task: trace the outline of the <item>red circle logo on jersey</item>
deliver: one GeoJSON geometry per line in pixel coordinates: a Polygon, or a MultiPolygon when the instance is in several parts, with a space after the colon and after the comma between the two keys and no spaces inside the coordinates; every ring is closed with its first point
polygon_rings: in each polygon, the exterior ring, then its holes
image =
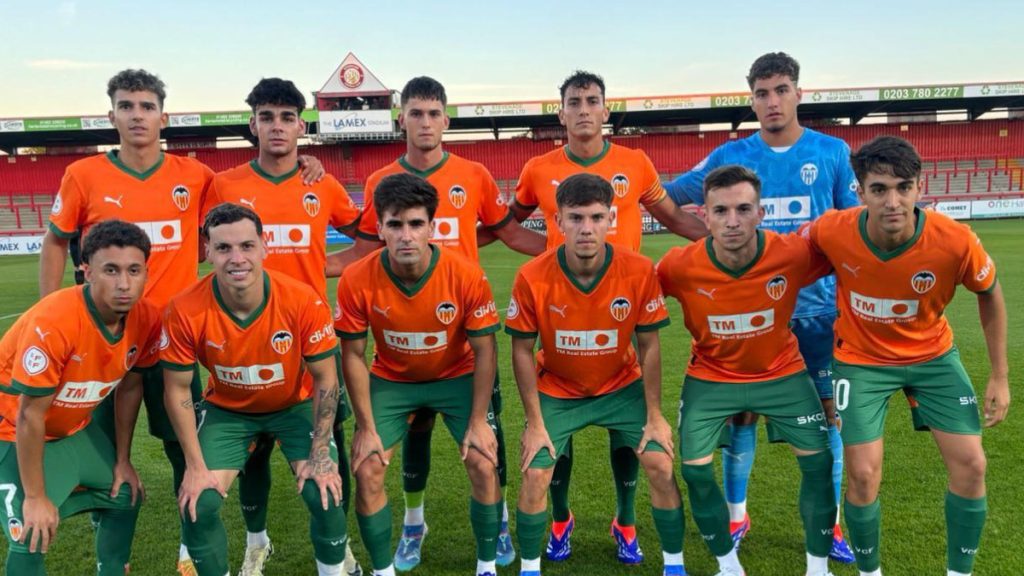
{"type": "Polygon", "coordinates": [[[448,325],[454,321],[456,317],[458,309],[454,304],[448,301],[446,301],[439,304],[436,309],[436,316],[443,324],[448,325]]]}
{"type": "Polygon", "coordinates": [[[320,209],[320,201],[317,195],[312,192],[306,192],[302,199],[303,207],[307,214],[312,218],[316,217],[320,209]]]}
{"type": "Polygon", "coordinates": [[[343,85],[351,89],[357,88],[363,83],[365,75],[363,70],[358,64],[350,63],[342,67],[339,74],[339,77],[343,85]]]}
{"type": "Polygon", "coordinates": [[[190,202],[190,191],[185,185],[178,185],[173,188],[171,193],[173,202],[178,209],[183,212],[188,209],[190,202]]]}
{"type": "Polygon", "coordinates": [[[271,347],[277,352],[282,355],[288,352],[292,344],[293,338],[291,333],[285,330],[275,332],[271,339],[271,347]]]}

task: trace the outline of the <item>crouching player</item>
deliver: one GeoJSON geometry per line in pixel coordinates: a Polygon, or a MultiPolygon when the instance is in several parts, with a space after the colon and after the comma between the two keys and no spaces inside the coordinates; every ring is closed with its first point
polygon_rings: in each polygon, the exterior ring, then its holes
{"type": "Polygon", "coordinates": [[[977,295],[979,315],[988,350],[990,373],[983,402],[987,427],[1005,419],[1010,399],[1007,358],[1007,323],[1005,306],[993,263],[971,229],[939,213],[916,208],[921,194],[921,159],[908,141],[886,135],[870,141],[850,157],[864,208],[827,213],[810,226],[809,238],[834,264],[838,281],[839,320],[836,325],[834,380],[836,407],[841,417],[848,477],[845,515],[860,574],[880,576],[880,506],[878,498],[882,472],[884,422],[890,397],[902,388],[910,400],[916,429],[930,430],[950,476],[944,502],[947,526],[947,569],[950,576],[971,574],[987,513],[985,474],[986,460],[982,445],[978,402],[972,384],[961,363],[944,311],[960,283],[977,295]]]}
{"type": "Polygon", "coordinates": [[[558,185],[556,222],[566,242],[525,264],[516,275],[508,311],[506,331],[512,335],[513,367],[528,424],[523,434],[520,466],[524,475],[520,492],[517,518],[522,576],[539,576],[542,545],[547,523],[546,497],[556,460],[564,454],[571,435],[591,425],[608,429],[614,449],[626,447],[635,450],[650,481],[654,522],[662,543],[666,576],[683,574],[683,515],[672,463],[672,430],[660,412],[661,370],[658,331],[669,322],[651,260],[606,242],[614,193],[610,184],[598,175],[577,173],[558,185]],[[541,337],[541,350],[533,357],[536,338],[541,337]],[[635,334],[637,349],[631,342],[635,334]]]}
{"type": "Polygon", "coordinates": [[[142,371],[156,365],[160,332],[160,310],[146,301],[139,302],[146,282],[150,242],[138,226],[113,219],[95,225],[85,238],[82,248],[86,285],[54,291],[23,314],[0,341],[0,494],[3,498],[0,515],[9,539],[6,574],[24,576],[44,576],[44,555],[52,544],[60,520],[85,511],[96,511],[99,519],[96,531],[97,575],[121,576],[127,572],[136,521],[143,495],[141,482],[129,460],[134,429],[142,397],[142,371]],[[94,410],[112,391],[115,395],[115,438],[111,438],[101,425],[88,426],[94,410]]]}
{"type": "Polygon", "coordinates": [[[259,216],[247,208],[232,204],[221,204],[208,213],[203,228],[213,272],[170,302],[165,318],[160,360],[165,372],[165,403],[186,458],[186,471],[177,501],[184,521],[184,541],[200,576],[223,576],[228,573],[227,537],[219,512],[228,490],[250,455],[250,446],[261,433],[276,437],[298,480],[297,487],[311,515],[310,530],[319,576],[340,575],[347,542],[345,516],[341,504],[341,485],[332,430],[338,403],[338,381],[336,371],[337,342],[332,330],[330,308],[308,285],[262,267],[266,253],[259,216]],[[189,389],[192,367],[197,361],[206,367],[210,376],[198,424],[192,407],[189,389]]]}
{"type": "Polygon", "coordinates": [[[721,576],[744,575],[730,532],[728,508],[712,470],[712,456],[729,416],[749,410],[768,417],[769,437],[790,443],[802,474],[798,504],[805,531],[808,576],[826,576],[836,514],[827,421],[823,408],[789,325],[800,289],[828,273],[831,267],[800,235],[784,236],[758,228],[766,210],[760,205],[760,179],[751,171],[735,164],[713,170],[704,180],[705,220],[711,234],[706,240],[670,250],[658,264],[658,273],[664,293],[680,301],[687,329],[694,337],[680,404],[679,421],[683,477],[686,482],[693,515],[704,540],[719,562],[721,576]]]}
{"type": "Polygon", "coordinates": [[[374,575],[394,576],[391,548],[391,510],[383,484],[392,451],[408,431],[410,416],[424,407],[441,414],[454,439],[461,444],[461,453],[472,487],[469,517],[477,544],[477,576],[496,576],[496,549],[503,507],[497,472],[497,443],[490,403],[496,367],[495,339],[500,323],[489,285],[479,265],[444,247],[431,244],[438,201],[436,190],[427,180],[403,172],[383,178],[373,193],[379,234],[385,246],[345,268],[339,281],[335,327],[342,340],[342,365],[357,425],[352,442],[352,470],[357,482],[356,511],[361,534],[370,554],[374,575]],[[365,354],[368,332],[372,331],[375,344],[372,367],[366,367],[365,354]]]}

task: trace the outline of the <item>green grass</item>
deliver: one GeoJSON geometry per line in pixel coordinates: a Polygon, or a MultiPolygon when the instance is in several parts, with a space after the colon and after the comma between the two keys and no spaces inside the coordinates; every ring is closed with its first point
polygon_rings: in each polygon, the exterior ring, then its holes
{"type": "MultiPolygon", "coordinates": [[[[943,504],[945,473],[933,441],[925,434],[911,433],[906,403],[897,398],[891,408],[886,431],[887,452],[882,489],[883,509],[883,555],[886,574],[941,574],[945,568],[945,538],[943,504]]],[[[591,429],[576,438],[576,462],[572,484],[572,504],[577,520],[573,558],[565,564],[545,563],[545,575],[660,574],[661,559],[649,511],[649,498],[643,480],[637,498],[639,534],[648,558],[642,566],[628,569],[617,564],[607,526],[614,511],[614,494],[609,472],[606,433],[591,429]]],[[[750,575],[803,574],[803,538],[797,510],[798,470],[788,447],[767,444],[762,426],[748,499],[753,525],[740,556],[750,575]]],[[[442,425],[435,434],[433,468],[425,502],[431,530],[417,574],[450,575],[470,573],[474,566],[473,542],[468,524],[468,485],[453,443],[442,425]]],[[[1013,408],[1007,422],[985,433],[990,511],[976,572],[984,576],[1019,573],[1024,543],[1015,528],[1014,514],[1024,509],[1020,486],[1024,473],[1013,447],[1024,437],[1024,420],[1013,408]]],[[[134,460],[147,487],[148,498],[142,510],[135,541],[132,574],[143,575],[172,574],[178,543],[177,511],[171,489],[170,470],[159,443],[147,435],[143,413],[135,443],[134,460]]],[[[277,551],[267,566],[267,575],[315,574],[306,514],[284,459],[274,456],[274,478],[269,529],[277,551]]],[[[1024,252],[1020,238],[1023,222],[1016,220],[973,224],[997,264],[1010,312],[1010,370],[1016,393],[1024,365],[1024,349],[1019,344],[1024,333],[1024,252]]],[[[947,311],[966,366],[981,393],[987,379],[987,355],[977,316],[975,298],[962,289],[947,311]]],[[[50,574],[83,575],[94,573],[92,535],[86,516],[63,521],[48,563],[50,574]]],[[[15,318],[1,318],[22,311],[35,301],[37,265],[34,257],[0,258],[0,330],[6,330],[15,318]]],[[[676,303],[671,304],[673,324],[663,331],[664,413],[673,423],[689,344],[676,303]]],[[[518,439],[524,420],[511,372],[508,336],[499,338],[500,368],[505,394],[504,420],[511,462],[518,460],[518,439]]],[[[512,276],[525,259],[500,246],[484,248],[481,255],[500,309],[507,305],[512,276]]],[[[686,563],[691,575],[713,574],[718,570],[687,512],[686,563]]],[[[234,490],[223,511],[230,536],[232,565],[237,571],[244,545],[244,531],[234,490]]],[[[680,240],[669,236],[645,237],[644,253],[655,259],[680,240]]],[[[388,475],[397,536],[402,511],[398,469],[388,475]]],[[[358,535],[354,519],[349,520],[355,552],[366,568],[369,560],[358,535]]],[[[513,510],[519,483],[519,473],[511,472],[509,492],[513,510]]],[[[856,575],[853,567],[835,566],[836,576],[856,575]]],[[[517,574],[518,562],[499,574],[517,574]]]]}

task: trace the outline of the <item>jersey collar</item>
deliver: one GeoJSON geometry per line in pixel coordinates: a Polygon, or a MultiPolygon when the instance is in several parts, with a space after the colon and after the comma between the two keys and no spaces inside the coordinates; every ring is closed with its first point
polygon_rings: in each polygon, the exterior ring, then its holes
{"type": "Polygon", "coordinates": [[[610,149],[611,142],[605,139],[602,150],[598,155],[588,159],[581,158],[570,151],[568,144],[563,147],[564,152],[569,160],[582,167],[589,167],[601,161],[607,154],[610,149]]]}
{"type": "Polygon", "coordinates": [[[141,172],[134,170],[123,163],[119,157],[118,150],[109,150],[106,155],[107,159],[117,168],[130,176],[143,181],[147,180],[151,176],[161,167],[164,161],[165,155],[163,151],[160,152],[158,160],[149,168],[141,172]]]}
{"type": "Polygon", "coordinates": [[[253,171],[259,176],[275,185],[281,184],[291,178],[298,173],[300,167],[297,162],[296,165],[293,169],[279,176],[274,176],[265,171],[259,164],[257,159],[252,159],[249,164],[253,171]]]}
{"type": "Polygon", "coordinates": [[[266,271],[263,271],[263,280],[264,294],[262,303],[245,319],[240,319],[231,312],[222,298],[217,281],[216,275],[212,280],[212,289],[217,303],[226,316],[232,320],[238,327],[243,329],[247,328],[257,320],[265,309],[270,297],[271,287],[269,277],[266,271]]]}
{"type": "Polygon", "coordinates": [[[424,273],[414,285],[408,286],[393,272],[388,255],[388,251],[385,247],[381,252],[381,263],[390,280],[402,293],[408,297],[415,296],[429,280],[435,269],[440,256],[440,251],[435,245],[429,244],[432,252],[428,267],[424,273]]]}
{"type": "Polygon", "coordinates": [[[446,164],[449,158],[449,154],[447,151],[443,151],[442,159],[435,165],[425,170],[420,170],[412,166],[406,159],[405,155],[401,156],[397,161],[403,169],[412,174],[420,177],[426,179],[439,170],[446,164]]]}
{"type": "Polygon", "coordinates": [[[861,236],[865,244],[874,255],[880,260],[884,262],[893,259],[907,251],[917,242],[923,231],[926,219],[926,211],[915,208],[916,225],[914,234],[907,241],[890,251],[886,251],[873,244],[868,235],[867,228],[867,210],[864,208],[858,218],[859,230],[861,236]]]}
{"type": "Polygon", "coordinates": [[[557,255],[559,266],[565,276],[570,282],[575,287],[585,294],[591,293],[599,284],[607,272],[612,261],[614,249],[610,243],[605,243],[606,252],[605,261],[597,272],[593,280],[588,286],[584,286],[571,271],[568,266],[565,250],[565,246],[563,243],[557,250],[557,255]]]}
{"type": "Polygon", "coordinates": [[[84,300],[90,317],[97,328],[100,332],[107,343],[112,345],[120,342],[124,334],[123,329],[120,334],[114,335],[108,330],[92,297],[89,284],[85,284],[82,291],[84,300]]]}
{"type": "Polygon", "coordinates": [[[707,254],[713,265],[721,271],[733,278],[739,279],[759,262],[764,250],[765,240],[765,235],[763,230],[757,229],[757,245],[755,255],[751,262],[739,269],[735,270],[728,267],[717,259],[712,243],[712,238],[710,235],[706,237],[705,243],[707,254]]]}

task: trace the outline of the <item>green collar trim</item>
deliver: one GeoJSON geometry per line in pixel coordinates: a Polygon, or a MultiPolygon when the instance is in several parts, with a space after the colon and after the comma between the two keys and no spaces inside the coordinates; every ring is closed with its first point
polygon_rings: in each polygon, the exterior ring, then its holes
{"type": "Polygon", "coordinates": [[[557,257],[559,265],[566,278],[578,289],[585,294],[588,294],[594,290],[601,281],[607,272],[612,261],[614,250],[611,244],[605,243],[606,253],[605,260],[600,268],[597,272],[594,279],[589,285],[585,286],[581,283],[569,269],[564,244],[557,249],[557,257]]]}
{"type": "Polygon", "coordinates": [[[733,270],[718,260],[713,247],[711,235],[706,238],[705,243],[707,253],[712,263],[720,270],[724,273],[734,278],[739,279],[747,272],[757,264],[763,254],[765,243],[765,236],[763,230],[757,229],[757,244],[755,256],[747,265],[737,270],[733,270]]]}
{"type": "Polygon", "coordinates": [[[893,259],[907,251],[917,242],[923,231],[926,219],[926,212],[915,207],[916,221],[915,231],[911,238],[890,251],[886,251],[873,244],[868,235],[867,226],[867,210],[863,209],[858,219],[860,234],[865,244],[873,254],[883,262],[893,259]]]}
{"type": "Polygon", "coordinates": [[[402,168],[408,172],[425,179],[427,178],[439,170],[446,164],[449,159],[449,153],[444,151],[441,160],[433,166],[425,170],[420,170],[412,166],[406,159],[405,155],[401,156],[397,161],[402,168]]]}
{"type": "Polygon", "coordinates": [[[119,157],[117,150],[110,150],[106,155],[109,161],[117,168],[130,176],[143,181],[147,180],[151,176],[162,166],[165,156],[163,151],[161,151],[157,162],[152,166],[144,171],[139,172],[125,165],[119,157]]]}
{"type": "Polygon", "coordinates": [[[261,303],[246,319],[240,319],[229,310],[221,295],[216,277],[212,278],[212,288],[216,301],[224,313],[240,328],[246,329],[256,321],[265,309],[269,300],[271,288],[270,283],[269,276],[264,270],[263,277],[264,296],[261,303]]]}
{"type": "Polygon", "coordinates": [[[587,159],[580,158],[571,152],[568,145],[564,145],[564,151],[569,160],[583,167],[588,167],[597,163],[605,157],[610,149],[611,142],[606,140],[603,143],[602,151],[595,157],[587,159]]]}
{"type": "Polygon", "coordinates": [[[435,269],[440,256],[440,251],[435,245],[429,244],[432,252],[428,267],[424,273],[416,283],[410,287],[405,285],[403,281],[395,274],[391,267],[387,247],[381,251],[381,263],[388,276],[395,286],[404,294],[408,297],[415,296],[429,280],[435,269]]]}
{"type": "Polygon", "coordinates": [[[279,176],[272,175],[264,170],[259,164],[257,159],[252,159],[249,164],[255,173],[264,179],[276,185],[283,183],[294,176],[299,172],[300,168],[299,164],[297,162],[295,167],[289,171],[279,176]]]}
{"type": "Polygon", "coordinates": [[[119,343],[123,336],[123,332],[117,335],[112,334],[108,329],[91,295],[90,285],[86,284],[83,288],[83,296],[87,309],[92,320],[103,336],[107,343],[112,345],[119,343]]]}

